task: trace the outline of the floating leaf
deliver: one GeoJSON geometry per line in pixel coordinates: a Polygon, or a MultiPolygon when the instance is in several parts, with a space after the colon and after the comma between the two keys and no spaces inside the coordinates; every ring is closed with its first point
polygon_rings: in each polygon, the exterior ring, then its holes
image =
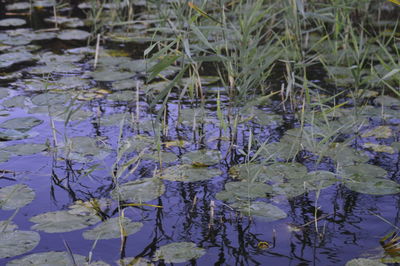
{"type": "Polygon", "coordinates": [[[191,152],[184,154],[182,160],[186,163],[190,163],[195,166],[209,166],[217,164],[220,161],[221,157],[221,152],[217,150],[210,150],[202,149],[204,150],[199,150],[191,152]]]}
{"type": "Polygon", "coordinates": [[[153,259],[155,261],[162,260],[166,263],[182,263],[191,260],[199,258],[206,253],[205,249],[197,247],[195,243],[189,242],[177,242],[161,246],[158,250],[157,249],[153,259]]]}
{"type": "Polygon", "coordinates": [[[213,168],[197,167],[191,165],[185,164],[177,165],[169,167],[165,169],[159,173],[160,178],[171,181],[192,182],[202,181],[210,179],[214,177],[222,174],[222,172],[218,169],[213,168]]]}
{"type": "Polygon", "coordinates": [[[21,26],[26,24],[26,21],[24,19],[16,18],[6,18],[8,19],[4,19],[0,20],[0,27],[16,27],[21,26]]]}
{"type": "Polygon", "coordinates": [[[369,164],[360,164],[356,165],[348,166],[343,167],[343,175],[348,178],[361,177],[361,178],[366,177],[374,177],[372,178],[379,177],[384,177],[387,175],[387,171],[381,167],[369,164]]]}
{"type": "Polygon", "coordinates": [[[265,174],[269,176],[270,180],[271,180],[278,182],[282,182],[286,180],[284,179],[299,179],[305,176],[307,172],[307,168],[303,165],[299,163],[275,163],[266,167],[265,174]]]}
{"type": "Polygon", "coordinates": [[[153,160],[157,162],[166,163],[171,163],[177,160],[178,160],[178,158],[174,153],[161,151],[162,152],[155,152],[151,154],[144,154],[142,158],[144,159],[148,159],[153,160]]]}
{"type": "Polygon", "coordinates": [[[117,200],[124,201],[131,201],[140,203],[150,201],[155,199],[161,196],[165,191],[165,186],[161,180],[157,178],[144,178],[125,183],[114,189],[111,193],[112,198],[117,200]]]}
{"type": "Polygon", "coordinates": [[[42,152],[48,149],[48,146],[43,144],[27,143],[20,143],[22,144],[17,144],[4,147],[3,146],[3,150],[8,152],[12,154],[13,155],[19,156],[24,155],[30,155],[42,152]]]}
{"type": "Polygon", "coordinates": [[[7,108],[17,107],[22,108],[25,106],[25,101],[26,97],[22,95],[18,95],[5,100],[2,103],[3,106],[7,108]]]}
{"type": "Polygon", "coordinates": [[[86,215],[72,214],[68,211],[58,211],[54,212],[49,212],[41,214],[35,216],[30,219],[30,221],[36,224],[31,227],[32,230],[38,230],[50,233],[68,232],[77,230],[82,229],[95,224],[99,222],[100,218],[95,215],[86,215]]]}
{"type": "Polygon", "coordinates": [[[86,31],[74,29],[69,29],[71,30],[64,30],[60,32],[57,36],[58,39],[65,40],[80,40],[82,41],[87,39],[90,35],[90,33],[86,31]]]}
{"type": "Polygon", "coordinates": [[[8,161],[10,156],[9,153],[1,151],[0,152],[0,162],[4,162],[8,161]]]}
{"type": "Polygon", "coordinates": [[[11,221],[7,220],[2,220],[4,221],[0,221],[0,232],[12,232],[14,231],[19,227],[11,221]]]}
{"type": "MultiPolygon", "coordinates": [[[[7,266],[33,265],[43,265],[60,266],[73,265],[71,262],[71,254],[67,252],[56,252],[53,251],[49,252],[37,253],[28,255],[20,259],[16,259],[11,261],[7,263],[7,266]]],[[[81,255],[76,254],[72,254],[74,260],[76,265],[83,266],[106,266],[109,265],[103,262],[99,261],[88,263],[86,257],[81,255]]]]}
{"type": "Polygon", "coordinates": [[[80,137],[75,137],[67,139],[67,143],[63,147],[64,153],[66,157],[73,159],[80,160],[84,160],[88,156],[93,156],[98,159],[102,159],[106,157],[110,152],[110,147],[102,141],[99,141],[94,138],[83,136],[78,136],[80,137]]]}
{"type": "Polygon", "coordinates": [[[18,3],[8,4],[6,7],[6,9],[10,11],[21,10],[29,9],[31,6],[32,5],[28,2],[22,2],[18,3]]]}
{"type": "Polygon", "coordinates": [[[31,99],[32,103],[36,105],[43,106],[47,106],[64,104],[72,98],[68,95],[64,93],[45,92],[34,96],[31,99]]]}
{"type": "Polygon", "coordinates": [[[19,230],[10,232],[8,231],[4,232],[0,232],[0,258],[6,258],[15,256],[23,254],[30,251],[35,248],[38,244],[40,240],[40,236],[37,232],[29,231],[17,231],[19,230]]]}
{"type": "Polygon", "coordinates": [[[390,138],[393,134],[392,129],[388,126],[378,126],[364,133],[360,136],[365,138],[367,137],[384,138],[390,138]]]}
{"type": "Polygon", "coordinates": [[[128,72],[124,70],[117,70],[109,69],[107,70],[102,70],[94,72],[93,72],[90,74],[94,80],[99,81],[108,82],[112,81],[116,81],[125,80],[133,77],[136,74],[133,72],[128,72]]]}
{"type": "Polygon", "coordinates": [[[232,207],[236,209],[242,213],[243,215],[250,216],[256,216],[261,218],[269,222],[272,221],[283,219],[287,217],[287,214],[282,210],[274,205],[263,202],[255,201],[257,202],[251,202],[250,204],[246,202],[237,202],[233,204],[229,205],[232,207]]]}
{"type": "Polygon", "coordinates": [[[338,181],[334,173],[328,171],[324,171],[320,170],[318,171],[313,171],[308,173],[302,177],[297,178],[296,180],[295,178],[290,180],[289,183],[293,184],[294,183],[298,183],[299,185],[303,185],[304,188],[309,191],[312,190],[317,190],[329,187],[338,181]]]}
{"type": "Polygon", "coordinates": [[[382,96],[378,96],[374,101],[374,103],[379,105],[386,106],[400,106],[400,99],[385,95],[380,95],[382,96]]]}
{"type": "Polygon", "coordinates": [[[357,259],[353,259],[349,261],[344,265],[347,266],[385,266],[387,265],[380,262],[378,261],[380,260],[375,260],[363,258],[359,258],[357,259]]]}
{"type": "Polygon", "coordinates": [[[12,53],[5,53],[0,55],[0,69],[10,67],[16,64],[19,64],[29,62],[34,60],[34,56],[30,53],[26,52],[16,52],[12,53]]]}
{"type": "Polygon", "coordinates": [[[19,118],[15,118],[7,120],[0,124],[0,128],[4,128],[17,130],[23,132],[29,131],[31,129],[43,123],[43,120],[38,119],[34,117],[17,117],[19,118]]]}
{"type": "Polygon", "coordinates": [[[35,193],[31,188],[24,184],[15,184],[17,185],[7,186],[0,189],[0,208],[4,210],[10,210],[20,208],[30,203],[35,197],[35,193]]]}
{"type": "Polygon", "coordinates": [[[263,183],[255,182],[229,182],[225,184],[225,190],[221,191],[222,192],[217,193],[216,197],[218,200],[230,202],[235,201],[242,199],[253,199],[261,197],[266,197],[273,192],[273,187],[269,185],[263,183]]]}
{"type": "Polygon", "coordinates": [[[267,169],[268,168],[263,165],[254,163],[249,163],[245,164],[241,164],[233,166],[229,169],[229,174],[230,174],[232,178],[246,181],[251,182],[264,182],[274,179],[267,173],[267,169]]]}
{"type": "Polygon", "coordinates": [[[332,143],[329,148],[324,155],[329,157],[331,158],[337,163],[342,166],[346,166],[353,165],[357,163],[364,163],[368,161],[369,157],[362,152],[354,149],[344,144],[340,143],[332,143]]]}
{"type": "Polygon", "coordinates": [[[116,262],[118,266],[153,266],[155,265],[145,258],[139,257],[133,258],[135,257],[127,257],[123,259],[121,259],[116,262]]]}
{"type": "Polygon", "coordinates": [[[1,141],[20,140],[36,136],[38,134],[32,133],[33,134],[25,133],[21,132],[21,131],[10,129],[3,129],[5,130],[0,130],[0,141],[1,141]]]}
{"type": "Polygon", "coordinates": [[[383,152],[391,154],[393,154],[395,153],[395,149],[394,148],[390,146],[382,145],[374,143],[364,143],[363,146],[364,148],[374,150],[372,151],[379,152],[383,152]]]}
{"type": "Polygon", "coordinates": [[[357,192],[362,193],[376,195],[381,195],[396,194],[400,192],[400,185],[397,183],[391,180],[366,176],[354,176],[343,181],[345,186],[350,189],[357,192]]]}
{"type": "Polygon", "coordinates": [[[136,100],[136,92],[132,91],[117,91],[119,92],[115,92],[107,96],[107,99],[113,101],[123,101],[130,102],[136,100]]]}
{"type": "Polygon", "coordinates": [[[128,236],[137,232],[143,227],[143,224],[139,222],[133,222],[129,219],[124,217],[114,217],[116,218],[111,218],[102,223],[96,227],[90,230],[83,232],[83,238],[90,240],[103,239],[107,239],[120,238],[122,234],[124,236],[128,236]]]}

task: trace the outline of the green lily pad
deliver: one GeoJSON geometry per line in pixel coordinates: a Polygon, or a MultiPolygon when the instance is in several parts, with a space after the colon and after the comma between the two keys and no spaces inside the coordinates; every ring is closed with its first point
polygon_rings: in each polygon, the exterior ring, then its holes
{"type": "Polygon", "coordinates": [[[32,133],[24,133],[20,131],[11,129],[3,129],[5,130],[0,130],[0,141],[1,141],[20,140],[36,136],[38,134],[32,133]]]}
{"type": "Polygon", "coordinates": [[[236,202],[236,203],[229,205],[232,207],[236,209],[242,213],[243,215],[250,216],[254,216],[259,217],[269,222],[272,221],[283,219],[287,217],[287,214],[282,210],[274,205],[263,202],[255,201],[257,202],[251,202],[250,204],[246,202],[236,202]]]}
{"type": "Polygon", "coordinates": [[[359,163],[364,163],[368,161],[369,157],[368,156],[364,154],[364,152],[356,150],[344,144],[340,143],[332,143],[329,148],[324,155],[329,157],[333,159],[338,165],[342,166],[346,166],[353,165],[359,163]]]}
{"type": "Polygon", "coordinates": [[[151,154],[145,154],[141,157],[144,159],[148,159],[153,160],[157,162],[167,163],[171,163],[177,160],[178,160],[178,158],[174,153],[161,151],[160,153],[156,152],[155,152],[151,154]]]}
{"type": "MultiPolygon", "coordinates": [[[[73,73],[71,74],[79,73],[81,72],[81,68],[80,68],[75,65],[71,63],[66,62],[64,63],[53,63],[44,65],[40,65],[29,68],[27,71],[31,74],[43,76],[45,74],[64,74],[73,73]]],[[[49,89],[49,87],[44,86],[43,85],[42,90],[49,89]]]]}
{"type": "Polygon", "coordinates": [[[283,195],[287,197],[287,198],[291,198],[299,196],[307,192],[307,190],[304,185],[303,183],[297,182],[287,182],[283,183],[278,183],[273,185],[273,193],[271,194],[278,195],[283,195]]]}
{"type": "Polygon", "coordinates": [[[0,151],[0,162],[5,162],[9,160],[10,156],[10,154],[6,152],[0,151]]]}
{"type": "Polygon", "coordinates": [[[374,103],[378,105],[387,106],[400,106],[400,99],[385,95],[382,95],[375,98],[374,103]]]}
{"type": "Polygon", "coordinates": [[[20,143],[22,144],[17,144],[4,147],[3,146],[3,150],[8,152],[13,155],[19,156],[26,155],[30,155],[42,152],[48,149],[48,146],[43,144],[27,143],[20,143]]]}
{"type": "Polygon", "coordinates": [[[157,250],[154,256],[153,261],[157,261],[162,260],[166,263],[181,263],[189,261],[193,259],[199,258],[206,253],[205,249],[196,246],[196,244],[191,242],[177,242],[162,246],[157,250]]]}
{"type": "Polygon", "coordinates": [[[0,124],[0,128],[3,128],[17,130],[23,132],[29,131],[31,129],[43,123],[43,120],[38,119],[34,117],[18,117],[20,118],[15,118],[7,120],[0,124]]]}
{"type": "Polygon", "coordinates": [[[114,217],[116,218],[111,218],[102,223],[96,227],[90,230],[83,232],[83,238],[90,240],[102,239],[106,239],[121,238],[121,232],[123,232],[124,236],[128,236],[137,232],[143,227],[143,224],[139,222],[133,222],[129,219],[124,217],[114,217]]]}
{"type": "Polygon", "coordinates": [[[133,72],[128,72],[121,70],[116,70],[108,69],[110,70],[105,70],[93,72],[90,74],[93,79],[97,81],[101,81],[106,82],[116,81],[125,80],[133,77],[136,74],[133,72]]]}
{"type": "MultiPolygon", "coordinates": [[[[24,265],[29,266],[27,265],[37,266],[41,265],[56,266],[60,266],[73,265],[71,262],[71,255],[67,252],[56,252],[53,251],[49,252],[37,253],[29,255],[22,258],[13,260],[7,263],[7,266],[17,266],[24,265]]],[[[88,263],[86,257],[78,254],[73,254],[74,262],[75,260],[76,265],[83,266],[106,266],[110,264],[99,261],[88,263]]]]}
{"type": "Polygon", "coordinates": [[[349,261],[344,265],[347,266],[385,266],[387,265],[380,262],[378,261],[380,260],[375,260],[363,258],[359,258],[357,259],[353,259],[349,261]]]}
{"type": "Polygon", "coordinates": [[[60,32],[57,36],[58,39],[63,40],[78,40],[82,41],[87,39],[90,35],[90,33],[86,31],[74,29],[70,29],[68,30],[64,30],[60,32]]]}
{"type": "Polygon", "coordinates": [[[123,101],[130,102],[136,100],[136,92],[132,91],[117,91],[119,92],[115,92],[107,96],[107,99],[113,101],[123,101]]]}
{"type": "Polygon", "coordinates": [[[51,16],[53,17],[45,18],[46,23],[47,22],[56,24],[54,23],[56,23],[65,27],[71,28],[82,27],[84,26],[84,22],[80,19],[76,17],[72,17],[56,16],[58,17],[51,16]]]}
{"type": "Polygon", "coordinates": [[[6,5],[6,9],[10,11],[23,10],[29,9],[31,6],[32,5],[28,2],[22,2],[18,3],[15,3],[6,5]]]}
{"type": "Polygon", "coordinates": [[[375,143],[364,143],[363,146],[364,148],[369,149],[375,152],[383,152],[391,154],[394,154],[396,152],[394,148],[390,146],[377,144],[375,143]]]}
{"type": "Polygon", "coordinates": [[[267,172],[267,168],[263,165],[255,163],[249,163],[247,164],[241,164],[233,166],[229,169],[229,173],[232,178],[246,181],[251,182],[265,182],[269,181],[273,179],[267,172]]]}
{"type": "Polygon", "coordinates": [[[35,193],[31,188],[24,184],[15,184],[17,185],[7,186],[0,189],[0,208],[4,210],[11,210],[15,209],[20,208],[30,203],[35,197],[35,193]]]}
{"type": "Polygon", "coordinates": [[[391,128],[388,126],[378,126],[362,134],[361,137],[365,138],[367,137],[384,138],[388,138],[392,137],[393,133],[391,128]]]}
{"type": "Polygon", "coordinates": [[[150,201],[155,199],[161,196],[165,191],[165,186],[161,180],[157,178],[144,178],[125,183],[121,185],[117,188],[112,191],[111,194],[112,198],[117,200],[124,201],[131,201],[140,203],[150,201]]]}
{"type": "Polygon", "coordinates": [[[38,244],[40,240],[40,236],[37,232],[29,231],[17,231],[19,230],[10,232],[8,231],[4,232],[0,232],[0,258],[6,258],[15,256],[23,254],[30,251],[35,248],[38,244]]]}
{"type": "MultiPolygon", "coordinates": [[[[136,136],[129,137],[125,139],[121,142],[120,149],[121,152],[126,153],[136,152],[140,152],[146,149],[153,150],[154,146],[154,139],[148,136],[144,135],[134,135],[136,136]]],[[[121,121],[122,120],[118,121],[121,122],[121,121]]]]}
{"type": "Polygon", "coordinates": [[[46,106],[64,104],[72,98],[68,95],[64,93],[45,92],[34,96],[31,99],[32,103],[39,106],[46,106]]]}
{"type": "Polygon", "coordinates": [[[30,219],[30,221],[36,224],[31,227],[32,230],[36,230],[43,231],[49,233],[69,232],[77,230],[82,229],[95,224],[101,220],[98,216],[91,214],[90,215],[72,214],[68,211],[57,211],[55,212],[49,212],[41,214],[35,216],[30,219]]]}
{"type": "Polygon", "coordinates": [[[159,173],[159,178],[171,181],[192,182],[202,181],[210,179],[223,173],[219,169],[203,167],[196,167],[191,165],[185,164],[177,165],[173,166],[163,169],[163,171],[159,173]]]}
{"type": "Polygon", "coordinates": [[[16,27],[21,26],[26,24],[26,21],[24,19],[16,18],[6,18],[8,19],[4,19],[0,20],[0,27],[16,27]]]}
{"type": "Polygon", "coordinates": [[[16,64],[19,64],[29,62],[34,60],[34,56],[30,53],[26,52],[13,52],[11,53],[5,53],[0,55],[0,69],[7,68],[8,68],[16,64]]]}
{"type": "Polygon", "coordinates": [[[304,186],[305,189],[309,191],[312,190],[317,190],[329,187],[338,181],[334,173],[328,171],[324,171],[318,170],[320,171],[313,171],[308,173],[302,177],[300,177],[297,179],[292,179],[288,182],[292,184],[297,183],[304,186]]]}
{"type": "Polygon", "coordinates": [[[360,164],[356,165],[348,166],[343,167],[343,173],[342,175],[347,178],[353,178],[357,177],[366,178],[384,177],[387,175],[387,171],[381,167],[369,164],[360,164]]]}
{"type": "Polygon", "coordinates": [[[204,150],[199,150],[191,152],[184,154],[182,160],[186,163],[191,164],[195,166],[209,166],[217,164],[221,159],[221,152],[217,150],[208,150],[202,149],[204,150]]]}
{"type": "Polygon", "coordinates": [[[64,144],[62,148],[65,156],[71,159],[82,160],[88,156],[93,156],[98,159],[102,159],[106,157],[110,152],[110,146],[103,142],[104,141],[99,141],[94,138],[83,136],[78,136],[80,137],[75,137],[67,139],[67,143],[64,144]]]}
{"type": "Polygon", "coordinates": [[[116,262],[118,266],[154,266],[154,264],[149,260],[145,258],[139,257],[127,257],[116,261],[116,262]]]}
{"type": "Polygon", "coordinates": [[[7,88],[1,87],[0,88],[0,99],[6,98],[9,94],[9,90],[7,88]]]}
{"type": "Polygon", "coordinates": [[[0,221],[0,232],[11,232],[15,231],[18,227],[18,225],[17,225],[11,221],[7,220],[2,220],[4,221],[0,221]]]}
{"type": "Polygon", "coordinates": [[[22,95],[18,95],[10,98],[3,101],[2,104],[4,107],[9,108],[17,107],[21,108],[25,107],[25,103],[26,97],[22,95]]]}
{"type": "Polygon", "coordinates": [[[361,193],[368,194],[377,195],[381,195],[396,194],[400,192],[400,184],[397,183],[391,180],[380,178],[358,176],[356,177],[348,178],[343,181],[345,186],[351,190],[361,193]]]}
{"type": "Polygon", "coordinates": [[[222,191],[216,194],[216,199],[229,202],[246,199],[253,199],[262,197],[266,197],[273,192],[273,187],[269,185],[263,183],[255,182],[229,182],[225,184],[225,190],[222,191]]]}
{"type": "Polygon", "coordinates": [[[288,179],[299,179],[305,176],[307,172],[307,168],[303,165],[299,163],[274,163],[274,164],[267,166],[266,169],[265,174],[268,175],[271,180],[278,182],[283,182],[288,179]]]}

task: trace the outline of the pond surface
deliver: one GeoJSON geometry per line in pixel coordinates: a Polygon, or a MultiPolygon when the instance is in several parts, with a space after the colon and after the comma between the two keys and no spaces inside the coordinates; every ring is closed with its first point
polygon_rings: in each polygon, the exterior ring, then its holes
{"type": "MultiPolygon", "coordinates": [[[[385,250],[380,240],[396,242],[396,236],[388,235],[399,227],[399,183],[400,174],[399,151],[400,99],[377,94],[364,98],[366,104],[359,108],[335,108],[326,113],[311,109],[302,114],[304,123],[300,122],[297,115],[281,104],[280,97],[261,97],[240,106],[232,106],[217,77],[207,75],[202,82],[205,101],[196,100],[183,93],[193,81],[186,77],[172,90],[167,101],[152,105],[153,99],[169,84],[161,78],[145,85],[146,72],[156,63],[142,59],[143,45],[102,41],[97,57],[95,44],[86,46],[89,35],[80,18],[69,19],[63,30],[54,30],[51,18],[52,6],[32,10],[31,16],[22,15],[27,9],[4,9],[8,13],[21,12],[16,15],[1,13],[0,28],[0,210],[2,231],[0,235],[0,264],[21,265],[25,259],[40,265],[46,259],[60,264],[96,262],[89,265],[135,265],[139,263],[198,265],[341,265],[355,258],[398,260],[398,253],[385,250]]],[[[179,66],[172,66],[160,73],[165,79],[173,77],[179,70],[179,66]]]]}

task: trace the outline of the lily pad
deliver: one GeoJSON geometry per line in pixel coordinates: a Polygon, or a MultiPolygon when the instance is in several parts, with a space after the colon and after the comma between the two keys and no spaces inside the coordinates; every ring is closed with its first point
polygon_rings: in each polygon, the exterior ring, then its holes
{"type": "Polygon", "coordinates": [[[382,96],[378,96],[374,101],[375,104],[385,106],[400,106],[400,99],[385,95],[380,95],[382,96]]]}
{"type": "Polygon", "coordinates": [[[53,233],[68,232],[77,230],[82,229],[95,224],[101,220],[98,216],[91,214],[90,215],[72,214],[68,211],[58,211],[54,212],[49,212],[41,214],[35,216],[30,219],[30,221],[36,224],[31,227],[32,230],[36,230],[43,231],[49,233],[53,233]]]}
{"type": "Polygon", "coordinates": [[[63,104],[67,102],[71,97],[68,95],[64,93],[45,92],[37,95],[33,96],[31,100],[33,104],[41,106],[46,106],[63,104]]]}
{"type": "Polygon", "coordinates": [[[375,152],[383,152],[391,154],[394,154],[396,152],[394,148],[390,146],[377,144],[375,143],[364,143],[363,146],[364,148],[369,149],[375,152]]]}
{"type": "Polygon", "coordinates": [[[390,138],[393,134],[392,129],[388,126],[378,126],[362,134],[361,137],[366,138],[366,137],[385,138],[390,138]]]}
{"type": "Polygon", "coordinates": [[[255,182],[229,182],[225,184],[225,190],[221,191],[222,192],[217,193],[216,198],[219,200],[230,202],[238,200],[249,199],[253,199],[262,197],[266,197],[273,192],[273,187],[269,185],[263,183],[255,182]]]}
{"type": "Polygon", "coordinates": [[[30,203],[35,197],[35,193],[31,188],[24,184],[15,184],[17,185],[7,186],[0,189],[0,208],[4,210],[11,210],[15,209],[20,208],[30,203]]]}
{"type": "Polygon", "coordinates": [[[329,148],[324,155],[329,157],[332,158],[335,162],[341,166],[346,166],[353,165],[359,163],[364,163],[368,161],[369,157],[368,156],[364,154],[364,152],[356,150],[344,144],[340,143],[332,143],[329,148]]]}
{"type": "Polygon", "coordinates": [[[16,18],[6,18],[8,19],[4,19],[0,20],[0,27],[16,27],[21,26],[26,24],[26,21],[24,19],[16,18]]]}
{"type": "Polygon", "coordinates": [[[249,204],[250,203],[244,202],[239,202],[229,205],[232,207],[236,209],[242,213],[243,215],[250,216],[254,216],[259,217],[269,222],[272,221],[283,219],[287,217],[287,214],[282,210],[274,205],[263,202],[256,201],[249,204]]]}
{"type": "Polygon", "coordinates": [[[0,221],[0,232],[11,232],[15,231],[18,227],[16,224],[11,221],[7,220],[2,220],[4,221],[0,221]]]}
{"type": "Polygon", "coordinates": [[[0,152],[0,162],[4,162],[8,161],[10,156],[9,153],[1,151],[0,152]]]}
{"type": "Polygon", "coordinates": [[[48,146],[43,144],[27,143],[22,143],[18,144],[12,145],[4,147],[3,146],[3,150],[8,152],[12,154],[13,155],[19,156],[26,155],[30,155],[42,152],[48,149],[48,146]]]}
{"type": "Polygon", "coordinates": [[[20,140],[36,136],[37,134],[33,133],[29,134],[30,133],[24,133],[20,131],[11,129],[3,129],[5,130],[0,130],[0,141],[1,141],[20,140]]]}
{"type": "Polygon", "coordinates": [[[133,222],[129,219],[124,217],[114,217],[116,218],[111,218],[102,223],[96,227],[90,230],[83,232],[83,238],[90,240],[103,239],[107,239],[120,238],[122,231],[124,236],[128,236],[137,232],[143,227],[143,224],[139,222],[133,222]]]}
{"type": "Polygon", "coordinates": [[[139,257],[133,258],[135,257],[126,257],[126,258],[116,261],[117,265],[120,266],[154,266],[154,264],[149,260],[145,258],[139,257]]]}
{"type": "Polygon", "coordinates": [[[229,169],[229,173],[232,178],[246,181],[251,182],[265,182],[270,180],[274,178],[267,174],[267,169],[268,168],[263,165],[255,163],[250,163],[246,164],[241,164],[233,166],[229,169]]]}
{"type": "Polygon", "coordinates": [[[104,70],[93,72],[90,74],[94,80],[99,81],[107,82],[124,80],[128,79],[134,76],[136,74],[133,72],[129,72],[122,70],[114,70],[110,69],[108,70],[104,70]]]}
{"type": "Polygon", "coordinates": [[[278,182],[284,182],[285,180],[292,179],[299,179],[305,176],[307,172],[307,168],[303,165],[299,163],[275,163],[266,167],[265,174],[268,175],[271,180],[278,182]]]}
{"type": "Polygon", "coordinates": [[[199,258],[206,253],[205,249],[196,246],[196,244],[191,242],[177,242],[161,246],[158,250],[157,249],[153,259],[155,261],[162,260],[166,263],[181,263],[186,262],[190,260],[199,258]]]}
{"type": "Polygon", "coordinates": [[[159,174],[160,178],[171,181],[192,182],[202,181],[210,179],[223,173],[219,169],[203,167],[196,167],[191,165],[185,164],[177,165],[169,167],[165,169],[159,174]]]}
{"type": "Polygon", "coordinates": [[[341,174],[347,178],[353,178],[357,177],[366,178],[384,177],[387,175],[387,171],[381,167],[369,164],[357,164],[359,165],[355,165],[343,167],[343,174],[341,174]]]}
{"type": "Polygon", "coordinates": [[[75,137],[67,139],[67,143],[63,147],[64,155],[70,159],[83,160],[88,156],[93,156],[98,159],[102,159],[106,157],[110,152],[110,146],[103,142],[94,138],[83,136],[78,136],[80,137],[75,137]]]}
{"type": "Polygon", "coordinates": [[[22,95],[18,95],[5,100],[2,103],[3,106],[7,108],[11,108],[16,107],[22,108],[26,105],[25,104],[26,97],[22,95]]]}
{"type": "Polygon", "coordinates": [[[353,176],[352,178],[348,178],[343,181],[345,186],[351,190],[361,193],[376,195],[381,195],[396,194],[400,192],[400,184],[397,183],[391,180],[380,178],[357,176],[353,176]]]}
{"type": "Polygon", "coordinates": [[[7,68],[8,68],[16,64],[19,64],[29,62],[34,60],[34,56],[30,53],[26,52],[13,52],[11,53],[5,53],[0,55],[0,69],[7,68]]]}
{"type": "Polygon", "coordinates": [[[15,3],[6,5],[6,9],[10,11],[21,10],[29,9],[31,6],[32,5],[28,2],[22,2],[18,3],[15,3]]]}
{"type": "Polygon", "coordinates": [[[305,189],[309,191],[312,190],[317,190],[329,187],[338,181],[334,173],[328,171],[324,171],[318,170],[320,171],[313,171],[308,173],[302,177],[300,177],[297,179],[292,179],[288,182],[292,184],[297,183],[304,186],[305,189]]]}
{"type": "Polygon", "coordinates": [[[148,159],[153,160],[157,162],[166,163],[171,163],[177,160],[178,160],[178,158],[174,153],[161,151],[160,153],[156,152],[155,152],[151,154],[145,154],[143,155],[143,159],[148,159]]]}
{"type": "MultiPolygon", "coordinates": [[[[22,258],[13,260],[7,263],[7,266],[33,265],[60,266],[73,265],[71,262],[71,255],[67,252],[56,252],[53,251],[49,252],[37,253],[29,255],[22,258]]],[[[73,254],[74,262],[75,260],[75,265],[84,266],[106,266],[109,264],[99,261],[88,263],[86,257],[78,254],[73,254]]]]}
{"type": "Polygon", "coordinates": [[[204,150],[199,150],[191,152],[184,154],[182,159],[184,163],[189,163],[195,166],[209,166],[217,164],[221,159],[221,152],[217,150],[208,150],[202,149],[204,150]]]}
{"type": "Polygon", "coordinates": [[[31,129],[43,123],[43,120],[38,119],[34,117],[18,117],[20,118],[15,118],[7,120],[0,124],[0,128],[3,128],[17,130],[23,132],[29,131],[31,129]]]}
{"type": "Polygon", "coordinates": [[[347,266],[385,266],[387,265],[380,262],[377,260],[368,259],[364,258],[359,258],[357,259],[353,259],[349,261],[344,265],[347,266]]]}
{"type": "Polygon", "coordinates": [[[58,39],[65,40],[78,40],[82,41],[87,39],[90,35],[90,33],[86,31],[74,29],[70,29],[68,30],[64,30],[60,32],[57,36],[58,39]]]}
{"type": "Polygon", "coordinates": [[[117,91],[119,92],[115,92],[107,96],[107,99],[113,101],[121,101],[130,102],[136,100],[136,92],[132,91],[117,91]]]}
{"type": "Polygon", "coordinates": [[[15,256],[23,254],[30,251],[35,248],[38,244],[40,240],[40,236],[37,232],[29,231],[17,231],[19,230],[10,232],[8,231],[4,232],[0,232],[0,258],[6,258],[15,256]]]}
{"type": "Polygon", "coordinates": [[[121,185],[117,188],[112,191],[111,194],[112,198],[118,200],[122,201],[145,202],[153,200],[161,196],[165,191],[165,186],[161,180],[157,178],[144,178],[125,183],[121,185]]]}

